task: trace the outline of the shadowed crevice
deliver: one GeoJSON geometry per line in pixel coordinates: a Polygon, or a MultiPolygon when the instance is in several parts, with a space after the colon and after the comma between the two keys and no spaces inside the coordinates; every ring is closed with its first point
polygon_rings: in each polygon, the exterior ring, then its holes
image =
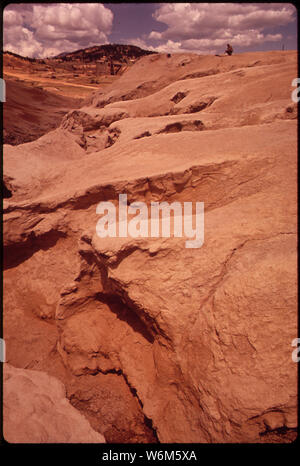
{"type": "Polygon", "coordinates": [[[154,340],[153,332],[155,335],[154,328],[152,333],[146,324],[134,310],[130,308],[116,295],[105,295],[101,293],[96,294],[95,299],[105,304],[109,307],[110,311],[116,315],[118,319],[124,322],[132,328],[136,332],[142,335],[149,343],[153,344],[154,340]]]}
{"type": "Polygon", "coordinates": [[[42,250],[46,251],[54,246],[60,238],[66,237],[66,234],[60,231],[52,230],[36,238],[33,232],[30,233],[27,239],[23,242],[4,246],[3,251],[3,268],[4,270],[16,267],[23,262],[27,260],[34,255],[37,251],[42,250]]]}
{"type": "Polygon", "coordinates": [[[3,182],[2,187],[2,198],[11,198],[12,196],[13,195],[11,190],[6,186],[5,182],[3,182]]]}

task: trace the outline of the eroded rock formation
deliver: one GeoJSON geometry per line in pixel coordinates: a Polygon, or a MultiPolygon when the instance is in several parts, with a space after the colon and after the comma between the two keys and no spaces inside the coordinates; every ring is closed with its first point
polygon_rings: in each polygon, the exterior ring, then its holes
{"type": "Polygon", "coordinates": [[[295,437],[297,401],[297,366],[292,360],[291,342],[297,335],[296,286],[296,123],[297,107],[291,100],[292,82],[297,72],[295,52],[268,52],[243,54],[230,57],[206,57],[182,54],[168,58],[164,55],[144,56],[106,92],[94,95],[84,107],[65,116],[60,128],[33,142],[16,147],[5,146],[4,170],[11,194],[4,201],[5,216],[4,335],[7,345],[7,359],[12,366],[53,374],[64,383],[68,399],[108,441],[144,442],[287,442],[295,437]],[[203,201],[205,206],[205,241],[200,249],[186,249],[185,238],[99,238],[96,234],[96,206],[101,201],[117,202],[120,193],[126,193],[129,201],[181,201],[203,201]]]}

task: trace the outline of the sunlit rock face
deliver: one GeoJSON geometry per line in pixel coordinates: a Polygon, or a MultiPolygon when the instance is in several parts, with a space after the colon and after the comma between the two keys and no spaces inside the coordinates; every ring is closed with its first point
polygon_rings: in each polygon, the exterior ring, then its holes
{"type": "Polygon", "coordinates": [[[93,430],[86,419],[70,404],[65,395],[65,389],[62,383],[53,377],[42,372],[25,369],[19,369],[4,363],[4,395],[3,399],[4,433],[5,440],[10,443],[105,443],[104,437],[93,430]]]}
{"type": "MultiPolygon", "coordinates": [[[[59,128],[34,142],[4,149],[4,173],[10,195],[5,199],[4,228],[5,261],[4,284],[4,337],[6,341],[8,362],[23,371],[58,378],[65,386],[65,395],[96,431],[109,442],[290,442],[296,435],[297,364],[292,359],[292,342],[297,335],[296,278],[296,249],[297,107],[291,96],[297,69],[296,52],[260,52],[221,57],[178,54],[170,57],[160,54],[143,57],[104,92],[96,93],[82,108],[67,113],[59,128]],[[95,233],[99,216],[95,210],[101,201],[110,201],[117,207],[121,193],[127,194],[128,202],[204,202],[204,243],[200,248],[188,249],[184,237],[100,237],[95,233]]],[[[35,427],[40,442],[47,442],[46,437],[35,427]]]]}

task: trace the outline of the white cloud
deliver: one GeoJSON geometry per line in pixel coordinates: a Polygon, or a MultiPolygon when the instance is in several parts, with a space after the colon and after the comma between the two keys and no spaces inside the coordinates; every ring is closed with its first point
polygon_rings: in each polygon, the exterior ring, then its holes
{"type": "Polygon", "coordinates": [[[282,37],[281,33],[273,34],[267,33],[267,29],[286,25],[295,20],[295,8],[292,4],[278,3],[207,3],[167,3],[160,5],[153,15],[156,20],[165,24],[167,27],[164,32],[152,31],[147,38],[161,42],[155,49],[161,51],[196,51],[200,48],[208,53],[215,52],[216,48],[223,48],[228,41],[234,46],[247,47],[268,42],[280,41],[282,37]]]}
{"type": "Polygon", "coordinates": [[[112,29],[113,17],[112,11],[103,5],[98,3],[72,3],[61,3],[59,4],[37,4],[25,5],[23,9],[19,8],[24,5],[9,5],[4,11],[4,49],[26,56],[39,56],[43,57],[57,54],[63,51],[70,51],[91,46],[96,44],[107,43],[107,39],[112,29]]]}
{"type": "Polygon", "coordinates": [[[39,41],[35,40],[33,32],[26,28],[21,25],[12,25],[4,31],[4,38],[5,44],[4,49],[20,54],[24,56],[37,56],[43,53],[43,47],[39,41]]]}
{"type": "Polygon", "coordinates": [[[169,52],[170,53],[182,52],[187,51],[182,47],[182,43],[181,42],[177,42],[170,40],[169,39],[166,43],[161,45],[157,46],[155,50],[158,52],[163,53],[169,52]]]}
{"type": "Polygon", "coordinates": [[[148,45],[147,44],[143,39],[139,38],[129,38],[131,39],[126,39],[121,42],[126,44],[133,45],[139,47],[143,49],[150,50],[154,50],[154,48],[148,45]]]}
{"type": "MultiPolygon", "coordinates": [[[[245,49],[257,46],[267,42],[280,45],[283,38],[278,28],[288,25],[296,20],[295,7],[288,3],[157,3],[153,18],[165,26],[165,30],[154,30],[139,37],[135,36],[133,27],[131,40],[127,39],[121,40],[146,49],[172,53],[181,52],[214,53],[223,52],[227,43],[231,43],[235,49],[241,47],[245,49]]],[[[4,49],[28,56],[38,56],[42,57],[54,55],[64,51],[70,51],[95,45],[107,43],[113,24],[113,12],[106,6],[99,3],[69,3],[33,4],[10,4],[4,10],[4,49]]]]}
{"type": "Polygon", "coordinates": [[[23,23],[23,19],[21,14],[16,11],[10,10],[5,10],[5,26],[8,27],[12,27],[17,25],[21,25],[23,23]]]}
{"type": "Polygon", "coordinates": [[[152,31],[149,35],[149,39],[156,39],[160,40],[162,38],[162,34],[161,33],[156,31],[152,31]]]}

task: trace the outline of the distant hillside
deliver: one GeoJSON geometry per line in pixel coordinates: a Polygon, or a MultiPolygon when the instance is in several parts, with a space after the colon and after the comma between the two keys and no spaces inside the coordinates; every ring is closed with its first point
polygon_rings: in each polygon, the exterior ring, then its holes
{"type": "Polygon", "coordinates": [[[18,54],[8,51],[3,51],[4,64],[17,63],[21,60],[24,64],[25,62],[29,63],[45,64],[53,60],[66,61],[82,61],[86,63],[94,62],[104,58],[109,60],[110,59],[126,64],[127,60],[135,60],[143,56],[153,54],[158,52],[146,50],[134,45],[112,44],[104,44],[106,45],[95,46],[70,52],[63,52],[53,57],[45,58],[36,58],[24,57],[18,54]]]}
{"type": "Polygon", "coordinates": [[[4,57],[8,57],[10,56],[20,60],[27,61],[33,63],[41,61],[41,59],[39,59],[27,57],[22,56],[13,52],[8,51],[4,51],[3,54],[4,57]]]}
{"type": "Polygon", "coordinates": [[[98,60],[105,57],[110,58],[117,61],[124,62],[128,59],[136,59],[142,56],[152,54],[157,52],[141,49],[140,47],[132,45],[112,44],[104,44],[106,45],[95,46],[71,52],[64,52],[52,58],[61,59],[68,61],[77,60],[82,60],[88,62],[98,60]]]}

